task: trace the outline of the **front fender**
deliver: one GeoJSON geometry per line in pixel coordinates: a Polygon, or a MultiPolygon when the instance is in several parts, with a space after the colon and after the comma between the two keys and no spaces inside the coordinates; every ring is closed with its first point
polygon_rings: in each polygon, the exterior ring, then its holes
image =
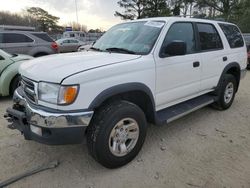
{"type": "Polygon", "coordinates": [[[9,93],[10,89],[9,90],[11,82],[13,79],[18,73],[19,66],[20,66],[22,62],[23,64],[23,61],[19,61],[19,62],[14,63],[10,65],[7,69],[4,70],[0,77],[0,95],[3,96],[7,96],[11,93],[9,93]]]}
{"type": "Polygon", "coordinates": [[[152,92],[149,87],[142,83],[125,83],[127,84],[122,84],[113,86],[103,91],[93,100],[88,109],[92,109],[93,110],[98,107],[106,100],[113,96],[117,95],[118,94],[122,94],[128,92],[135,91],[139,91],[145,93],[150,99],[153,107],[155,107],[154,97],[153,96],[152,92]]]}

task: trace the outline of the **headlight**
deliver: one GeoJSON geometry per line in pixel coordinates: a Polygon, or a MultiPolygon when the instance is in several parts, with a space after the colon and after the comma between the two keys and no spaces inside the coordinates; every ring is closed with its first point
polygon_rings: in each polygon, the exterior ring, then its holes
{"type": "Polygon", "coordinates": [[[45,102],[54,103],[52,104],[67,105],[73,103],[77,96],[79,87],[78,85],[66,86],[62,86],[58,84],[47,83],[45,82],[40,82],[38,86],[38,99],[45,102]]]}

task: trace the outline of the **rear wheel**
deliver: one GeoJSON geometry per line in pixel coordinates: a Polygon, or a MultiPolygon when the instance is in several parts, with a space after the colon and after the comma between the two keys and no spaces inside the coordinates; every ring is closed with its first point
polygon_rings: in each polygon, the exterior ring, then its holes
{"type": "Polygon", "coordinates": [[[35,53],[34,57],[40,57],[48,55],[48,54],[44,52],[41,52],[36,54],[35,53]]]}
{"type": "Polygon", "coordinates": [[[230,74],[226,74],[224,77],[219,89],[218,94],[218,101],[213,104],[213,108],[214,107],[220,110],[225,110],[229,108],[232,104],[234,100],[236,91],[237,89],[237,84],[236,80],[234,76],[230,74]]]}
{"type": "Polygon", "coordinates": [[[126,101],[117,101],[117,102],[109,104],[103,107],[97,111],[89,128],[87,131],[87,138],[88,148],[92,156],[100,163],[104,166],[108,168],[116,168],[124,165],[130,162],[140,151],[145,139],[147,130],[147,124],[145,116],[142,110],[136,105],[126,101]]]}

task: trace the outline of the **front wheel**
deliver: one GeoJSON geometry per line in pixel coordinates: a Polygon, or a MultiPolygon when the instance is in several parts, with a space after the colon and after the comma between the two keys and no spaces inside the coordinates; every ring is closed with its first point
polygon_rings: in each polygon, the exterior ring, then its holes
{"type": "Polygon", "coordinates": [[[232,104],[234,100],[237,88],[237,84],[236,80],[234,76],[230,74],[226,74],[224,77],[219,89],[218,96],[218,101],[213,104],[213,108],[214,107],[220,110],[225,110],[231,107],[232,104]]]}
{"type": "Polygon", "coordinates": [[[10,87],[10,95],[13,95],[15,91],[20,85],[21,80],[21,76],[20,75],[16,75],[11,82],[10,87]]]}
{"type": "Polygon", "coordinates": [[[128,163],[138,154],[141,149],[145,139],[147,130],[147,124],[145,116],[142,110],[136,105],[126,101],[117,101],[117,102],[109,104],[105,106],[98,110],[94,116],[90,126],[87,132],[87,138],[88,148],[92,156],[100,163],[104,166],[108,168],[115,168],[120,167],[128,163]]]}

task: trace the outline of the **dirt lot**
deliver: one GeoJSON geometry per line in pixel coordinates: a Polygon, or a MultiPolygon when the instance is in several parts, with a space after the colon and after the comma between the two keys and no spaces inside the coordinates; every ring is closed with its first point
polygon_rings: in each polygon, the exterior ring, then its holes
{"type": "Polygon", "coordinates": [[[126,166],[115,170],[110,170],[101,166],[92,159],[87,151],[86,144],[81,145],[63,146],[48,146],[30,141],[25,141],[21,135],[16,131],[12,131],[6,128],[7,123],[2,117],[6,108],[12,104],[11,100],[7,98],[0,98],[0,181],[38,165],[56,159],[60,160],[61,164],[58,168],[40,173],[22,180],[10,186],[15,188],[40,187],[78,187],[97,188],[114,187],[118,188],[123,187],[137,188],[144,187],[175,187],[180,188],[185,187],[190,188],[194,187],[215,188],[219,187],[246,188],[250,187],[250,86],[250,72],[242,82],[240,90],[233,105],[229,110],[222,112],[217,111],[207,107],[191,114],[166,126],[160,127],[150,126],[145,145],[137,158],[132,162],[126,166]]]}

